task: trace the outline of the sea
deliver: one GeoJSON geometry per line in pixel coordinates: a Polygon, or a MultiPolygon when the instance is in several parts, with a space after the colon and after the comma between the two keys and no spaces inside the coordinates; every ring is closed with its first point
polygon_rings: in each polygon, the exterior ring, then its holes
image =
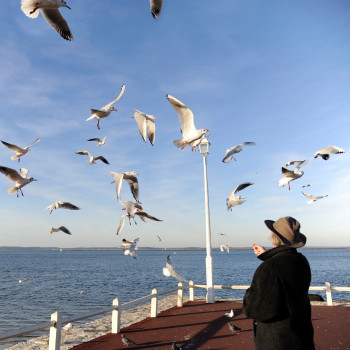
{"type": "MultiPolygon", "coordinates": [[[[176,270],[186,281],[193,280],[195,284],[206,284],[205,260],[206,251],[175,251],[169,250],[137,250],[137,260],[125,255],[122,251],[42,250],[0,250],[1,281],[0,286],[0,334],[28,327],[42,321],[49,321],[52,313],[59,310],[64,320],[110,307],[114,298],[118,297],[122,303],[150,294],[153,288],[157,288],[159,292],[175,288],[178,282],[175,278],[164,276],[162,272],[169,254],[176,270]]],[[[326,281],[331,283],[331,286],[350,286],[350,249],[300,249],[301,253],[305,255],[310,263],[312,274],[311,286],[323,286],[326,281]]],[[[225,252],[212,251],[214,284],[227,285],[249,285],[255,270],[261,262],[250,249],[248,250],[231,250],[229,254],[225,252]]],[[[215,290],[215,296],[223,298],[243,298],[244,290],[215,290]]],[[[0,342],[0,350],[14,344],[48,332],[46,331],[14,339],[10,339],[0,342]]],[[[340,292],[332,291],[333,300],[339,301],[350,300],[350,292],[340,292]]],[[[205,296],[205,290],[195,289],[195,295],[205,296]]],[[[312,291],[322,296],[326,300],[325,291],[312,291]]],[[[81,322],[90,322],[92,318],[81,322]]]]}

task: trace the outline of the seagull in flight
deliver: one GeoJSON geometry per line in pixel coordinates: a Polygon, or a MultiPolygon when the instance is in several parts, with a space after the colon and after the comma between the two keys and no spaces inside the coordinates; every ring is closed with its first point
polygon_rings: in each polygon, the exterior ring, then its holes
{"type": "Polygon", "coordinates": [[[157,119],[153,115],[149,115],[137,110],[133,110],[135,111],[134,116],[133,118],[136,120],[140,134],[145,143],[147,138],[148,138],[153,147],[154,144],[155,138],[155,126],[154,119],[157,119]]]}
{"type": "Polygon", "coordinates": [[[236,161],[236,160],[233,156],[233,155],[242,151],[242,147],[245,146],[252,146],[257,145],[253,142],[244,142],[240,144],[227,149],[224,157],[222,161],[222,162],[226,163],[230,162],[232,158],[236,161]]]}
{"type": "Polygon", "coordinates": [[[125,84],[122,85],[121,91],[117,97],[112,101],[98,110],[94,109],[91,109],[91,116],[85,120],[88,121],[94,119],[98,120],[97,121],[97,128],[100,129],[99,123],[101,118],[104,118],[109,116],[112,111],[118,111],[113,106],[122,96],[124,94],[125,88],[125,84]]]}
{"type": "Polygon", "coordinates": [[[119,200],[121,194],[122,182],[123,179],[128,182],[131,192],[136,201],[139,202],[139,189],[138,180],[135,175],[140,175],[134,171],[130,172],[123,172],[119,173],[111,171],[109,173],[114,177],[114,181],[111,182],[111,184],[115,182],[116,183],[116,187],[117,199],[119,200]]]}
{"type": "Polygon", "coordinates": [[[253,185],[255,183],[249,182],[245,182],[247,183],[243,183],[238,186],[231,192],[226,200],[227,208],[227,210],[231,210],[232,212],[232,209],[231,209],[233,206],[240,205],[245,202],[246,199],[245,198],[241,198],[241,196],[235,196],[236,193],[244,189],[249,186],[253,185]]]}
{"type": "Polygon", "coordinates": [[[58,228],[51,228],[50,233],[51,234],[55,232],[57,232],[61,231],[69,235],[73,235],[72,234],[65,226],[61,226],[58,228]]]}
{"type": "Polygon", "coordinates": [[[314,196],[310,194],[302,192],[303,195],[309,199],[309,202],[308,200],[307,204],[311,204],[318,200],[322,198],[328,197],[328,195],[322,196],[314,196]]]}
{"type": "Polygon", "coordinates": [[[91,138],[86,141],[96,141],[98,143],[97,146],[101,146],[104,145],[107,137],[106,135],[102,140],[99,138],[91,138]]]}
{"type": "Polygon", "coordinates": [[[223,236],[227,234],[221,233],[216,233],[223,236]]]}
{"type": "Polygon", "coordinates": [[[182,149],[188,145],[201,138],[204,134],[210,131],[206,129],[201,129],[197,130],[194,124],[194,117],[192,111],[184,104],[180,101],[174,97],[170,95],[165,95],[177,113],[180,120],[181,130],[183,137],[182,139],[178,139],[173,141],[175,146],[182,149]]]}
{"type": "Polygon", "coordinates": [[[11,157],[11,160],[16,160],[17,158],[19,163],[20,161],[20,157],[21,157],[27,153],[29,150],[30,152],[30,147],[31,147],[37,144],[40,140],[40,138],[38,138],[34,143],[30,145],[23,148],[20,147],[16,145],[8,143],[4,141],[1,141],[5,146],[16,153],[15,155],[11,157]]]}
{"type": "Polygon", "coordinates": [[[68,202],[58,201],[55,202],[49,205],[46,209],[46,210],[50,210],[50,215],[54,209],[62,208],[72,210],[80,210],[80,208],[68,202]]]}
{"type": "Polygon", "coordinates": [[[67,40],[73,40],[73,36],[66,21],[62,16],[59,10],[58,11],[59,7],[65,7],[71,9],[64,0],[21,0],[21,8],[25,15],[33,19],[38,17],[40,12],[41,12],[44,18],[51,27],[63,38],[67,40]]]}
{"type": "Polygon", "coordinates": [[[221,252],[226,251],[228,255],[229,253],[229,245],[227,244],[223,245],[220,245],[220,250],[223,251],[221,252]]]}
{"type": "Polygon", "coordinates": [[[159,242],[163,241],[162,240],[159,235],[157,235],[159,242]]]}
{"type": "Polygon", "coordinates": [[[90,158],[89,159],[88,161],[90,165],[92,164],[96,164],[95,160],[100,160],[106,164],[110,164],[109,163],[106,158],[105,158],[102,156],[94,157],[87,151],[79,151],[75,153],[81,155],[86,155],[90,158]]]}
{"type": "Polygon", "coordinates": [[[33,181],[38,181],[32,177],[27,177],[27,175],[29,171],[25,168],[21,168],[19,173],[14,169],[1,166],[0,167],[0,172],[4,174],[7,178],[10,181],[15,183],[16,184],[12,187],[7,188],[7,192],[12,195],[16,192],[17,192],[17,197],[19,197],[18,193],[18,189],[21,193],[23,197],[23,191],[20,189],[33,181]]]}
{"type": "Polygon", "coordinates": [[[187,282],[187,281],[183,279],[183,277],[176,272],[172,263],[171,257],[169,254],[167,257],[166,265],[167,266],[163,267],[163,272],[164,276],[168,277],[172,276],[179,280],[179,281],[183,282],[187,282]]]}
{"type": "Polygon", "coordinates": [[[162,7],[163,0],[150,0],[150,9],[152,16],[156,19],[158,19],[159,18],[162,7]]]}
{"type": "Polygon", "coordinates": [[[303,185],[302,188],[309,187],[312,185],[310,184],[306,184],[308,185],[303,185]]]}
{"type": "Polygon", "coordinates": [[[339,147],[335,146],[326,146],[317,151],[314,155],[313,158],[316,158],[321,155],[322,159],[327,160],[330,158],[330,154],[338,154],[347,152],[343,149],[339,147]]]}
{"type": "Polygon", "coordinates": [[[300,171],[300,168],[304,166],[308,163],[308,159],[303,161],[293,161],[286,163],[282,169],[282,176],[283,176],[279,181],[279,186],[285,186],[287,183],[290,191],[290,182],[297,179],[301,177],[304,173],[303,171],[300,171]],[[292,170],[287,169],[288,165],[289,167],[291,165],[296,165],[296,167],[292,170]]]}
{"type": "Polygon", "coordinates": [[[137,259],[136,251],[135,253],[137,243],[139,240],[139,238],[137,238],[132,241],[128,241],[125,239],[122,240],[123,244],[119,247],[123,247],[124,254],[126,255],[130,255],[132,258],[137,259]]]}

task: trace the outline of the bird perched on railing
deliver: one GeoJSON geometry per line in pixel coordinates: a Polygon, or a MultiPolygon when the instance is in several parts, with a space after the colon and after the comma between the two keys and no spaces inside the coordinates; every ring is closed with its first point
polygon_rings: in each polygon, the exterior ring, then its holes
{"type": "Polygon", "coordinates": [[[23,191],[20,189],[33,181],[38,181],[32,177],[27,177],[27,175],[29,171],[25,168],[21,168],[19,173],[14,169],[1,166],[0,167],[0,172],[4,174],[7,178],[10,181],[15,183],[16,184],[12,187],[7,188],[7,192],[12,195],[16,192],[17,192],[17,197],[19,197],[18,192],[19,190],[21,193],[23,197],[23,191]]]}

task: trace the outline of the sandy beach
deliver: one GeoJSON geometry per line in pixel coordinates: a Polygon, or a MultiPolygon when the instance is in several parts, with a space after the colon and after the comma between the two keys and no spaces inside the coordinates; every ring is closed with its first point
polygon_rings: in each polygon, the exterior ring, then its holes
{"type": "MultiPolygon", "coordinates": [[[[61,339],[61,350],[67,350],[72,348],[72,347],[104,335],[111,332],[111,315],[109,315],[81,325],[73,326],[68,333],[62,332],[61,339]]],[[[149,303],[123,311],[121,318],[121,328],[123,328],[140,321],[150,316],[151,307],[149,303]]],[[[27,341],[18,343],[5,349],[18,350],[47,350],[49,341],[49,332],[47,329],[47,335],[34,338],[27,341]]],[[[159,299],[158,306],[158,311],[159,313],[177,305],[177,295],[171,295],[162,299],[159,299]]],[[[350,306],[350,302],[334,302],[334,305],[350,306]]],[[[327,302],[316,302],[311,302],[312,305],[322,305],[326,306],[327,302]]],[[[189,300],[189,297],[184,295],[183,300],[185,302],[189,300]]],[[[199,300],[204,299],[201,297],[195,297],[195,300],[199,300]]],[[[241,300],[233,299],[231,301],[241,302],[241,300]]]]}

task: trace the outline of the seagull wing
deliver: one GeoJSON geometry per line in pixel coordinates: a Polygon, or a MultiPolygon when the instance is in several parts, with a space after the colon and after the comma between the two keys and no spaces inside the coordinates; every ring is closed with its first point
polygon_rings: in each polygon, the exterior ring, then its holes
{"type": "Polygon", "coordinates": [[[121,91],[117,97],[112,101],[100,109],[103,111],[106,111],[110,109],[110,107],[120,99],[124,93],[125,89],[125,85],[124,83],[121,89],[121,91]]]}
{"type": "Polygon", "coordinates": [[[36,139],[38,140],[34,140],[36,141],[32,144],[26,147],[25,148],[25,149],[29,149],[31,147],[35,145],[39,142],[40,142],[40,138],[36,139]]]}
{"type": "Polygon", "coordinates": [[[121,232],[124,226],[126,217],[128,215],[122,215],[120,223],[117,231],[117,235],[119,235],[121,232]]]}
{"type": "Polygon", "coordinates": [[[130,175],[125,175],[124,173],[124,178],[128,183],[132,194],[136,201],[140,200],[139,199],[139,191],[138,178],[137,180],[136,176],[130,175]]]}
{"type": "Polygon", "coordinates": [[[254,142],[244,142],[240,144],[237,146],[242,146],[240,147],[245,146],[253,146],[257,144],[254,142]]]}
{"type": "Polygon", "coordinates": [[[14,169],[1,166],[0,167],[0,172],[6,176],[8,180],[15,183],[17,182],[21,182],[23,179],[23,177],[14,169]]]}
{"type": "Polygon", "coordinates": [[[99,156],[94,159],[96,160],[100,160],[106,164],[110,164],[109,163],[106,158],[102,156],[99,156]]]}
{"type": "Polygon", "coordinates": [[[253,185],[255,183],[247,182],[245,183],[243,183],[237,186],[235,190],[232,192],[234,193],[238,192],[244,189],[249,186],[253,185]]]}
{"type": "Polygon", "coordinates": [[[101,142],[101,139],[97,138],[92,138],[87,140],[88,141],[94,141],[101,142]]]}
{"type": "Polygon", "coordinates": [[[65,39],[68,40],[73,40],[73,36],[70,30],[66,20],[63,18],[59,10],[57,9],[40,9],[41,12],[43,16],[50,26],[61,36],[65,39]]]}
{"type": "Polygon", "coordinates": [[[150,0],[150,8],[152,15],[155,19],[158,19],[162,8],[162,0],[150,0]]]}
{"type": "Polygon", "coordinates": [[[59,205],[59,208],[63,208],[71,210],[80,210],[80,208],[68,202],[61,202],[63,203],[59,205]]]}
{"type": "Polygon", "coordinates": [[[29,170],[24,168],[21,168],[20,170],[20,174],[22,178],[26,178],[28,173],[29,173],[29,170]]]}
{"type": "Polygon", "coordinates": [[[146,121],[146,115],[143,113],[139,111],[135,110],[134,117],[137,123],[140,134],[141,136],[145,143],[146,141],[147,134],[146,121]]]}
{"type": "Polygon", "coordinates": [[[124,176],[122,173],[117,173],[112,171],[108,172],[113,176],[116,183],[116,187],[117,199],[119,200],[121,193],[122,184],[122,180],[124,176]]]}
{"type": "Polygon", "coordinates": [[[190,134],[193,130],[197,130],[195,128],[194,121],[194,117],[192,111],[184,104],[171,95],[167,95],[167,98],[174,108],[178,115],[180,120],[181,127],[181,131],[184,138],[188,134],[190,134]]]}
{"type": "Polygon", "coordinates": [[[149,140],[153,147],[154,144],[155,138],[155,124],[153,120],[148,118],[146,120],[146,125],[147,135],[149,140]]]}
{"type": "Polygon", "coordinates": [[[91,154],[87,151],[79,151],[75,153],[81,155],[86,155],[90,158],[92,158],[91,154]]]}
{"type": "Polygon", "coordinates": [[[59,229],[60,230],[65,233],[69,235],[73,235],[72,234],[65,226],[60,226],[59,229]]]}
{"type": "Polygon", "coordinates": [[[164,221],[159,219],[158,219],[152,216],[145,212],[141,211],[138,211],[134,214],[140,216],[141,220],[142,218],[146,218],[156,221],[164,221]]]}
{"type": "Polygon", "coordinates": [[[310,194],[306,193],[305,194],[302,190],[302,194],[306,197],[311,200],[315,200],[315,197],[310,194]]]}
{"type": "Polygon", "coordinates": [[[17,153],[22,153],[26,151],[26,150],[16,145],[8,143],[4,141],[1,141],[3,144],[11,150],[17,153]]]}

